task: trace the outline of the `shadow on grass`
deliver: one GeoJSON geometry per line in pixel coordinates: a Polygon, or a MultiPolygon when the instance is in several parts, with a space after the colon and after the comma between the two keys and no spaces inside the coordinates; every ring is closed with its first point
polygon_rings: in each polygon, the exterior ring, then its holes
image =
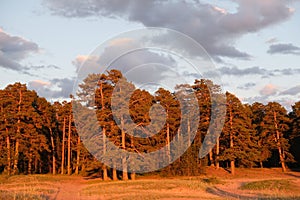
{"type": "Polygon", "coordinates": [[[300,178],[300,175],[298,175],[291,173],[286,173],[284,174],[295,178],[300,178]]]}
{"type": "Polygon", "coordinates": [[[232,198],[246,200],[299,200],[299,197],[268,197],[254,196],[250,196],[238,194],[230,192],[220,189],[216,187],[209,187],[211,188],[207,188],[206,191],[207,192],[211,194],[216,195],[223,198],[232,198]]]}
{"type": "Polygon", "coordinates": [[[251,197],[243,195],[241,195],[225,191],[215,187],[210,187],[206,189],[206,193],[207,191],[208,193],[222,197],[230,198],[245,199],[249,199],[249,200],[253,199],[257,200],[259,198],[255,197],[251,197]]]}

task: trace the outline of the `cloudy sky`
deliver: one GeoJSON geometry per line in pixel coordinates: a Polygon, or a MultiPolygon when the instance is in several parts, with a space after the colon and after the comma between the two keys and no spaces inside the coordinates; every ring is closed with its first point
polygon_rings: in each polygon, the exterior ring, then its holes
{"type": "MultiPolygon", "coordinates": [[[[113,37],[121,33],[144,27],[161,27],[175,30],[187,35],[203,46],[213,60],[216,68],[222,76],[223,88],[235,94],[244,102],[258,102],[278,101],[287,107],[300,99],[300,2],[295,0],[197,0],[175,1],[157,0],[153,1],[143,0],[91,0],[87,1],[67,0],[30,0],[24,1],[6,0],[0,2],[0,87],[4,88],[7,84],[19,81],[27,84],[30,89],[35,89],[41,96],[45,96],[50,100],[67,98],[72,91],[79,67],[98,46],[113,37]]],[[[156,52],[150,51],[140,54],[132,55],[123,60],[124,67],[131,64],[138,57],[139,63],[175,63],[174,59],[156,52]]],[[[122,40],[122,42],[111,42],[101,57],[91,58],[87,61],[96,68],[103,60],[119,50],[133,45],[131,40],[122,40]]],[[[162,43],[171,37],[159,38],[162,43]]],[[[186,48],[183,44],[179,44],[178,48],[186,48]]],[[[192,48],[190,54],[193,55],[192,48]]]]}

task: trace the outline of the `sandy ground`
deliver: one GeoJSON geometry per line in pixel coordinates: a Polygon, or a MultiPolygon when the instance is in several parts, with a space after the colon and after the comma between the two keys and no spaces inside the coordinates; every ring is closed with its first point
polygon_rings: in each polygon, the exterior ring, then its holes
{"type": "MultiPolygon", "coordinates": [[[[283,199],[283,198],[269,198],[275,196],[282,197],[286,199],[300,199],[300,172],[295,172],[291,171],[284,174],[278,169],[242,169],[238,170],[236,176],[231,175],[225,171],[209,168],[205,176],[197,177],[183,177],[161,178],[154,177],[138,178],[138,180],[125,182],[120,180],[116,182],[112,181],[104,182],[99,179],[87,179],[83,177],[76,177],[56,176],[55,181],[49,174],[43,180],[37,176],[21,176],[23,177],[14,176],[1,181],[0,188],[0,199],[4,198],[1,193],[6,192],[10,194],[15,193],[23,193],[38,194],[45,199],[66,200],[89,199],[93,200],[96,199],[104,200],[115,199],[128,199],[132,200],[139,199],[145,200],[150,199],[176,200],[193,199],[283,199]],[[243,184],[255,181],[272,180],[285,179],[291,181],[295,187],[292,191],[275,191],[271,190],[261,191],[257,191],[241,190],[240,188],[243,184]],[[221,182],[217,184],[199,184],[199,187],[194,187],[193,184],[198,183],[202,178],[217,177],[221,182]]],[[[22,199],[31,199],[24,196],[22,199]]]]}
{"type": "Polygon", "coordinates": [[[58,185],[58,189],[56,193],[52,195],[51,195],[50,199],[61,200],[77,200],[82,199],[80,193],[81,195],[81,192],[84,187],[84,184],[87,182],[82,178],[78,178],[78,179],[70,181],[68,181],[60,182],[58,185]]]}

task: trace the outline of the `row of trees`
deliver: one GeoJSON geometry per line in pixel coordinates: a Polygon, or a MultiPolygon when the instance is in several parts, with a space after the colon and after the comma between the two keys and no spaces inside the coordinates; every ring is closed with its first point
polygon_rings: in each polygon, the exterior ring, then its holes
{"type": "Polygon", "coordinates": [[[2,172],[9,174],[28,173],[57,173],[66,174],[79,173],[79,165],[82,170],[86,164],[92,157],[81,144],[79,136],[77,135],[73,120],[72,111],[72,103],[66,102],[50,104],[46,99],[38,96],[35,91],[28,90],[25,84],[15,83],[0,91],[0,135],[1,147],[0,145],[1,154],[0,163],[2,172]]]}
{"type": "Polygon", "coordinates": [[[153,152],[163,147],[167,147],[167,151],[158,158],[158,165],[160,160],[170,160],[173,154],[171,142],[175,140],[179,149],[184,142],[188,142],[189,148],[174,162],[158,172],[170,175],[196,175],[201,173],[204,166],[210,166],[230,168],[231,173],[235,174],[235,167],[282,167],[283,172],[287,170],[287,165],[296,167],[300,163],[299,152],[300,132],[299,128],[300,120],[300,102],[295,103],[290,114],[279,103],[271,102],[266,105],[258,103],[244,105],[235,95],[227,92],[225,104],[226,112],[225,122],[220,137],[216,138],[216,144],[205,158],[199,159],[199,150],[207,133],[215,128],[209,129],[209,121],[218,119],[218,114],[213,115],[212,110],[215,103],[211,96],[222,97],[220,87],[209,80],[196,80],[193,85],[178,85],[173,93],[162,88],[156,91],[153,95],[144,90],[136,89],[134,85],[126,80],[118,70],[111,70],[104,74],[90,74],[79,87],[78,101],[50,104],[46,99],[38,96],[35,91],[28,90],[24,84],[16,83],[0,91],[0,171],[7,174],[30,173],[74,174],[95,172],[100,174],[105,179],[135,179],[135,173],[127,173],[131,166],[126,164],[126,157],[119,161],[123,167],[122,172],[101,163],[90,154],[81,142],[82,137],[99,138],[102,142],[99,148],[103,154],[114,154],[106,142],[111,141],[118,148],[139,154],[153,152]],[[194,94],[196,98],[199,110],[199,121],[189,112],[182,112],[181,106],[193,107],[192,102],[188,103],[194,94]],[[78,135],[76,128],[82,130],[99,130],[94,136],[78,135]],[[90,123],[88,114],[91,110],[96,113],[97,125],[90,123]],[[133,131],[143,137],[135,137],[129,133],[127,125],[134,123],[135,127],[133,131]],[[78,116],[74,116],[72,112],[72,106],[81,106],[78,116]],[[155,120],[159,122],[160,117],[165,119],[161,129],[156,125],[155,120]],[[188,104],[182,105],[177,94],[182,95],[188,104]],[[156,105],[161,105],[156,109],[149,111],[156,105]],[[187,119],[182,127],[182,118],[187,119]],[[129,106],[129,113],[124,107],[129,106]],[[194,130],[196,134],[192,141],[194,130]],[[75,117],[81,120],[73,120],[75,117]],[[114,113],[117,108],[118,112],[114,113]]]}

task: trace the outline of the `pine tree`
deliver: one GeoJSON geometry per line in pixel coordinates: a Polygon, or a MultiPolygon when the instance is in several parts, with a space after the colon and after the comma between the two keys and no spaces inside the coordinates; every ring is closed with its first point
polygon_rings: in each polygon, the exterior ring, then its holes
{"type": "Polygon", "coordinates": [[[300,140],[300,101],[298,101],[292,106],[292,110],[289,114],[289,117],[291,121],[290,126],[290,136],[291,152],[292,152],[295,159],[298,163],[299,166],[300,162],[300,150],[299,146],[300,140]]]}
{"type": "Polygon", "coordinates": [[[197,135],[198,127],[200,119],[199,116],[199,103],[195,92],[191,86],[187,84],[182,85],[177,85],[175,89],[175,93],[176,99],[178,99],[180,103],[180,107],[176,108],[178,109],[177,114],[177,118],[180,119],[180,126],[177,131],[177,136],[172,138],[176,141],[175,150],[179,151],[174,153],[179,155],[188,147],[185,153],[176,160],[171,166],[174,176],[175,174],[188,175],[197,175],[199,171],[198,161],[199,161],[198,157],[199,149],[199,143],[195,142],[195,138],[197,135]]]}
{"type": "Polygon", "coordinates": [[[287,137],[285,137],[286,131],[287,133],[288,127],[289,119],[287,115],[287,111],[278,103],[274,102],[271,102],[266,105],[265,110],[265,115],[263,119],[263,134],[267,136],[269,143],[270,141],[270,146],[272,150],[276,150],[278,151],[279,161],[281,163],[282,171],[286,173],[286,160],[292,159],[292,155],[289,152],[289,145],[287,137]]]}
{"type": "MultiPolygon", "coordinates": [[[[95,103],[97,108],[96,113],[97,111],[97,117],[100,125],[102,129],[102,135],[103,155],[104,157],[107,151],[107,130],[110,125],[111,124],[109,124],[112,119],[112,115],[110,109],[110,95],[112,91],[112,86],[108,83],[107,76],[103,74],[100,76],[96,76],[100,78],[99,79],[97,83],[98,89],[96,90],[95,97],[95,103]]],[[[108,173],[107,166],[104,164],[102,168],[103,172],[103,180],[108,180],[108,173]]]]}
{"type": "Polygon", "coordinates": [[[263,163],[269,159],[271,157],[272,153],[272,149],[270,143],[270,139],[267,134],[264,133],[267,133],[263,131],[264,124],[265,110],[265,106],[261,103],[256,102],[249,106],[250,111],[251,109],[251,114],[250,114],[252,121],[253,128],[254,128],[256,133],[258,150],[257,161],[258,161],[261,168],[265,167],[264,166],[263,163]]]}
{"type": "Polygon", "coordinates": [[[253,128],[249,116],[246,109],[242,104],[237,97],[227,92],[226,94],[227,100],[227,105],[226,120],[223,129],[220,142],[223,150],[220,159],[224,161],[229,160],[231,168],[231,172],[234,176],[235,172],[235,168],[236,164],[249,167],[253,166],[256,160],[255,155],[257,154],[254,134],[253,128]]]}
{"type": "MultiPolygon", "coordinates": [[[[198,129],[199,138],[196,142],[199,149],[201,148],[200,144],[202,144],[203,140],[206,135],[207,134],[211,116],[211,100],[209,86],[213,85],[211,81],[209,80],[202,79],[200,80],[195,80],[195,82],[193,86],[192,86],[196,94],[198,99],[199,108],[200,114],[199,112],[200,119],[198,129]]],[[[211,150],[208,155],[208,159],[210,163],[210,165],[214,166],[213,151],[211,150]]]]}
{"type": "MultiPolygon", "coordinates": [[[[127,135],[126,132],[130,129],[129,125],[131,120],[131,118],[128,112],[129,110],[129,103],[131,96],[131,95],[134,90],[135,89],[133,84],[129,83],[125,78],[120,78],[117,85],[114,88],[114,92],[112,98],[112,110],[113,110],[117,111],[114,113],[115,120],[118,124],[121,132],[121,148],[125,150],[129,145],[127,145],[126,139],[127,135]]],[[[123,177],[122,175],[123,180],[128,180],[128,168],[127,159],[125,155],[124,154],[122,160],[123,172],[123,177]]]]}
{"type": "MultiPolygon", "coordinates": [[[[175,95],[168,91],[162,88],[159,88],[155,93],[155,98],[158,103],[163,107],[164,107],[166,115],[166,120],[164,128],[162,129],[165,139],[165,146],[167,146],[166,156],[168,160],[168,163],[171,164],[171,148],[170,143],[173,138],[177,132],[180,124],[181,113],[179,101],[176,99],[175,95]]],[[[168,167],[169,169],[169,173],[170,171],[170,167],[168,167]]]]}
{"type": "Polygon", "coordinates": [[[56,133],[56,112],[54,107],[44,98],[38,98],[38,103],[37,101],[38,107],[38,111],[41,117],[40,122],[38,122],[42,125],[42,129],[46,129],[46,133],[50,138],[51,145],[52,161],[52,174],[55,175],[56,173],[56,147],[57,145],[55,144],[57,135],[55,135],[56,133]]]}
{"type": "Polygon", "coordinates": [[[49,151],[47,139],[41,130],[40,115],[38,111],[38,98],[37,94],[33,91],[28,90],[25,84],[16,83],[8,86],[4,89],[4,93],[7,100],[3,101],[2,108],[5,113],[3,117],[5,124],[6,137],[7,149],[9,149],[7,166],[9,173],[11,172],[10,163],[11,163],[13,165],[12,174],[16,174],[21,171],[27,173],[33,173],[33,164],[35,169],[37,168],[36,164],[38,160],[42,159],[40,155],[45,151],[49,151]],[[11,162],[11,155],[13,158],[13,162],[11,162]],[[21,167],[23,168],[19,168],[19,162],[21,167]]]}
{"type": "Polygon", "coordinates": [[[1,139],[0,141],[5,141],[5,143],[1,143],[1,165],[3,165],[7,167],[5,169],[8,175],[12,174],[11,173],[11,158],[12,160],[11,153],[12,151],[11,146],[11,142],[12,138],[10,130],[11,130],[11,125],[8,123],[10,122],[9,113],[7,108],[9,108],[12,102],[5,90],[0,90],[0,135],[1,139]]]}
{"type": "Polygon", "coordinates": [[[71,103],[69,102],[64,101],[61,105],[57,105],[59,118],[59,123],[61,124],[60,128],[62,129],[62,133],[61,152],[61,174],[65,174],[65,165],[67,160],[67,163],[67,174],[71,173],[71,143],[72,123],[72,110],[71,103]],[[67,151],[67,159],[66,158],[66,149],[67,151]]]}

